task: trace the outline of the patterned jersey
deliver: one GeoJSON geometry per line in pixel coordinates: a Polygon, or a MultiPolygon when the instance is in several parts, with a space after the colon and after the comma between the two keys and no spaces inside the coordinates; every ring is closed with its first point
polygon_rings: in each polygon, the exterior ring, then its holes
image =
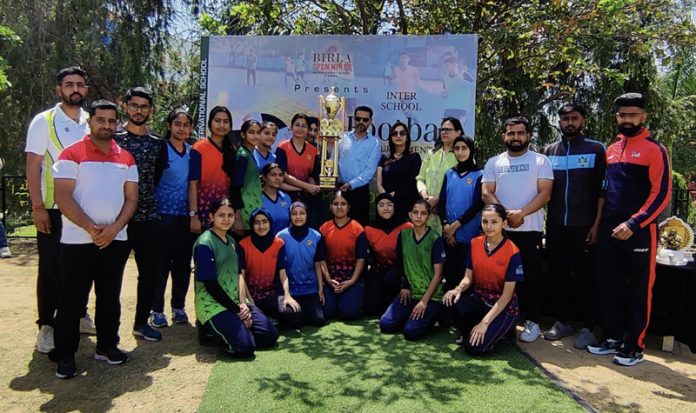
{"type": "Polygon", "coordinates": [[[189,181],[199,181],[198,186],[198,202],[197,200],[198,213],[203,229],[210,228],[211,224],[209,216],[210,207],[212,202],[225,197],[229,197],[230,183],[230,179],[226,172],[222,169],[223,163],[223,157],[222,148],[218,147],[209,137],[198,141],[193,145],[190,156],[189,181]]]}
{"type": "Polygon", "coordinates": [[[251,237],[246,237],[240,241],[238,254],[239,256],[239,264],[240,270],[245,270],[245,281],[254,300],[260,300],[267,297],[277,291],[279,286],[277,278],[278,271],[284,268],[284,244],[283,240],[279,238],[275,238],[269,248],[264,251],[260,251],[253,243],[251,237]]]}
{"type": "Polygon", "coordinates": [[[235,172],[231,186],[240,191],[241,199],[243,206],[241,212],[241,217],[244,229],[249,231],[249,219],[252,212],[262,206],[262,192],[260,174],[255,161],[252,156],[246,148],[242,146],[238,149],[235,167],[235,172]]]}
{"type": "Polygon", "coordinates": [[[342,282],[351,279],[358,259],[365,259],[368,255],[368,246],[363,227],[357,221],[350,219],[347,223],[340,227],[336,225],[334,220],[327,221],[320,228],[320,232],[325,240],[327,251],[327,265],[332,278],[337,281],[342,282]]]}
{"type": "Polygon", "coordinates": [[[394,228],[391,232],[387,233],[380,229],[367,225],[364,230],[369,246],[370,252],[373,258],[373,268],[378,272],[390,269],[396,264],[396,248],[398,236],[401,230],[414,227],[412,223],[406,222],[394,228]]]}
{"type": "MultiPolygon", "coordinates": [[[[434,276],[434,265],[444,263],[445,259],[444,243],[442,238],[435,231],[428,227],[427,232],[422,236],[420,240],[416,240],[415,232],[413,228],[405,229],[400,232],[397,243],[397,258],[400,262],[403,273],[409,284],[413,298],[417,300],[424,296],[432,281],[434,276]]],[[[440,283],[430,299],[439,302],[442,300],[443,292],[442,284],[440,283]]]]}
{"type": "Polygon", "coordinates": [[[316,147],[305,142],[302,149],[298,152],[295,148],[291,139],[280,143],[276,152],[277,161],[283,170],[297,179],[304,182],[308,182],[310,177],[314,177],[316,180],[319,171],[318,164],[319,160],[316,147]]]}
{"type": "Polygon", "coordinates": [[[227,309],[211,296],[205,287],[204,282],[212,280],[217,280],[221,287],[234,302],[239,304],[239,282],[238,259],[233,238],[226,234],[226,240],[222,240],[211,230],[207,230],[200,235],[194,245],[195,279],[195,305],[197,320],[204,324],[216,315],[227,309]]]}

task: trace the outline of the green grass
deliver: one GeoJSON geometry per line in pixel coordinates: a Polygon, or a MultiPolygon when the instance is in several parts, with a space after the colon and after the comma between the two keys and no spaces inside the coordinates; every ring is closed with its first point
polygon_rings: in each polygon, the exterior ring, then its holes
{"type": "Polygon", "coordinates": [[[199,412],[306,412],[310,411],[333,412],[547,412],[585,411],[582,407],[544,375],[540,370],[508,343],[501,343],[491,356],[474,360],[454,343],[455,335],[441,329],[420,342],[406,342],[401,335],[381,335],[376,319],[349,324],[335,322],[320,329],[306,328],[299,332],[292,331],[280,339],[278,348],[258,352],[254,361],[237,361],[221,355],[211,375],[199,412]]]}

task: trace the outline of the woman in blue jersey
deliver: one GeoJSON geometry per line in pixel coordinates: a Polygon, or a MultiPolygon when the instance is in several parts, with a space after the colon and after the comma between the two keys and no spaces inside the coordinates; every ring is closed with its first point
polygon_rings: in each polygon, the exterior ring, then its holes
{"type": "Polygon", "coordinates": [[[275,123],[270,121],[267,121],[263,123],[260,133],[259,141],[254,149],[253,154],[258,169],[262,170],[265,165],[276,161],[276,155],[271,151],[277,136],[278,129],[275,123]]]}
{"type": "Polygon", "coordinates": [[[264,314],[256,306],[241,302],[238,263],[235,240],[227,233],[235,222],[235,211],[228,199],[213,201],[210,210],[211,228],[200,235],[194,245],[195,279],[195,304],[200,340],[212,335],[221,346],[234,357],[245,358],[253,356],[255,349],[274,346],[278,338],[277,330],[264,314]]]}
{"type": "Polygon", "coordinates": [[[480,224],[481,210],[483,206],[481,195],[481,182],[483,174],[483,168],[477,166],[474,159],[475,147],[473,139],[466,136],[458,136],[453,142],[453,151],[457,161],[457,165],[449,169],[445,174],[439,197],[438,209],[443,229],[442,235],[446,242],[445,248],[448,259],[444,265],[443,274],[445,281],[445,290],[449,290],[458,284],[464,274],[464,258],[468,252],[471,239],[481,233],[480,224]]]}
{"type": "Polygon", "coordinates": [[[278,164],[273,162],[265,165],[261,171],[261,178],[263,183],[262,194],[262,208],[268,212],[272,218],[273,224],[271,229],[274,236],[283,229],[288,227],[291,201],[291,197],[280,189],[284,181],[285,173],[278,164]]]}
{"type": "Polygon", "coordinates": [[[280,315],[282,321],[292,324],[294,328],[299,328],[303,325],[322,326],[325,322],[323,307],[324,300],[322,277],[322,265],[325,258],[325,246],[323,238],[319,232],[309,227],[308,220],[307,208],[302,202],[294,202],[290,208],[290,226],[279,233],[278,238],[282,239],[285,244],[285,267],[286,278],[281,274],[280,279],[283,290],[285,303],[290,303],[289,297],[299,305],[299,310],[294,306],[290,305],[280,306],[288,313],[280,315]]]}

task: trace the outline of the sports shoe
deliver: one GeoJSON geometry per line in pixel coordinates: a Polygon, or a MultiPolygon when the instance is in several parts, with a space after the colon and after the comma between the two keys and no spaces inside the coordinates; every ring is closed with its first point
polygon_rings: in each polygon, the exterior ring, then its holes
{"type": "Polygon", "coordinates": [[[184,324],[189,322],[189,319],[187,314],[185,310],[181,309],[172,309],[172,319],[173,323],[178,324],[184,324]]]}
{"type": "Polygon", "coordinates": [[[133,331],[133,335],[137,337],[141,337],[148,341],[160,341],[162,338],[162,334],[158,331],[155,330],[147,324],[142,324],[144,325],[135,326],[133,331]]]}
{"type": "Polygon", "coordinates": [[[42,325],[37,335],[36,346],[38,352],[46,354],[55,348],[54,342],[54,330],[52,326],[46,325],[42,325]]]}
{"type": "Polygon", "coordinates": [[[541,334],[540,328],[539,328],[538,324],[530,320],[525,321],[523,332],[520,334],[519,339],[520,341],[529,343],[533,342],[537,340],[541,334]]]}
{"type": "Polygon", "coordinates": [[[568,324],[564,323],[560,321],[556,321],[551,328],[544,332],[544,339],[554,341],[559,340],[565,337],[573,335],[573,328],[568,324]]]}
{"type": "Polygon", "coordinates": [[[633,366],[639,363],[644,361],[642,351],[632,351],[620,350],[613,358],[613,363],[618,365],[625,366],[633,366]]]}
{"type": "Polygon", "coordinates": [[[465,343],[466,339],[464,335],[459,335],[455,341],[456,344],[459,345],[463,346],[465,343]]]}
{"type": "Polygon", "coordinates": [[[64,357],[57,361],[57,368],[55,374],[56,377],[62,379],[69,379],[73,378],[77,376],[77,368],[73,355],[68,357],[64,357]]]}
{"type": "Polygon", "coordinates": [[[11,251],[10,251],[9,247],[2,247],[4,248],[0,248],[0,258],[8,258],[12,257],[11,251]]]}
{"type": "Polygon", "coordinates": [[[599,343],[588,345],[587,348],[588,352],[597,355],[604,355],[617,354],[623,345],[622,341],[608,338],[599,343]]]}
{"type": "Polygon", "coordinates": [[[574,342],[574,348],[585,350],[588,346],[597,342],[596,338],[592,331],[587,328],[582,328],[579,332],[574,342]]]}
{"type": "Polygon", "coordinates": [[[80,320],[80,333],[88,335],[96,335],[97,333],[96,327],[94,322],[87,312],[80,320]]]}
{"type": "Polygon", "coordinates": [[[118,348],[114,347],[113,349],[105,351],[97,348],[94,356],[95,360],[106,361],[110,365],[116,365],[125,364],[128,360],[128,356],[118,348]]]}
{"type": "Polygon", "coordinates": [[[150,326],[157,328],[167,327],[168,325],[168,321],[165,314],[160,312],[152,312],[150,315],[148,322],[149,321],[150,326]]]}

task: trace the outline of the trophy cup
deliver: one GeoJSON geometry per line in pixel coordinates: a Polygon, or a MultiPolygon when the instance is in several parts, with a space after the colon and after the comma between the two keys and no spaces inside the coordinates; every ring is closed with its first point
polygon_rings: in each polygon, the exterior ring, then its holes
{"type": "Polygon", "coordinates": [[[346,108],[345,98],[336,96],[332,87],[330,94],[325,97],[321,95],[319,97],[319,108],[320,130],[319,142],[321,147],[321,160],[319,180],[319,187],[323,189],[335,189],[338,178],[338,152],[337,144],[343,133],[346,122],[345,106],[346,108]],[[330,146],[333,146],[333,150],[329,150],[330,146]]]}

